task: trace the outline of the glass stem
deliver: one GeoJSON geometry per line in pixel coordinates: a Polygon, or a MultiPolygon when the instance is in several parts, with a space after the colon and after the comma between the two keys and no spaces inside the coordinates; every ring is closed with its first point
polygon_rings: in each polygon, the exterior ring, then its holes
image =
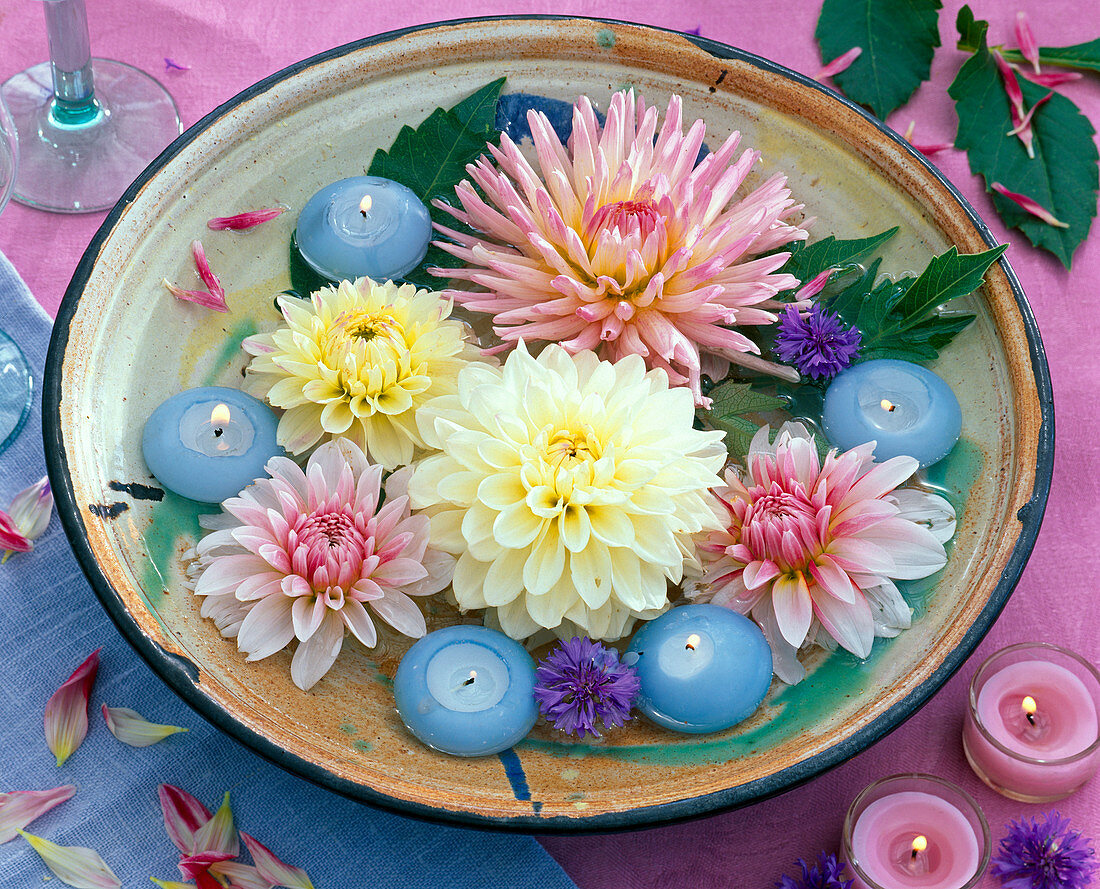
{"type": "Polygon", "coordinates": [[[59,126],[78,127],[94,123],[102,112],[94,93],[89,31],[84,0],[45,0],[44,5],[49,43],[49,49],[54,89],[54,101],[50,113],[59,126]]]}

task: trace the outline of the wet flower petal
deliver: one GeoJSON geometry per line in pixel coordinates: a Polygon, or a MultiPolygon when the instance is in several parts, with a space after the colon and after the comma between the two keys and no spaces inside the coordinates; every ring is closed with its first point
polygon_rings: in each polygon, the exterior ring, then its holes
{"type": "Polygon", "coordinates": [[[117,877],[94,850],[83,847],[63,847],[19,829],[18,833],[26,839],[42,859],[50,871],[62,881],[75,889],[120,889],[121,883],[117,877]]]}
{"type": "Polygon", "coordinates": [[[258,875],[273,884],[291,889],[314,889],[314,885],[303,869],[285,863],[260,842],[241,830],[240,834],[255,864],[258,875]]]}
{"type": "Polygon", "coordinates": [[[84,661],[48,701],[45,708],[44,722],[47,745],[54,754],[59,767],[79,747],[88,730],[87,708],[99,663],[99,648],[84,661]]]}
{"type": "Polygon", "coordinates": [[[198,273],[201,279],[213,296],[221,298],[224,302],[225,292],[218,277],[214,274],[206,257],[203,246],[200,241],[196,239],[191,244],[192,251],[198,273]]]}
{"type": "Polygon", "coordinates": [[[109,730],[120,741],[134,747],[146,747],[158,742],[172,734],[189,731],[183,727],[151,723],[135,711],[128,708],[111,708],[103,703],[102,711],[109,730]]]}
{"type": "Polygon", "coordinates": [[[180,788],[163,783],[158,789],[158,793],[162,809],[166,831],[178,849],[186,855],[194,853],[196,849],[195,835],[200,828],[212,819],[212,814],[199,800],[180,788]]]}
{"type": "Polygon", "coordinates": [[[0,794],[0,844],[6,843],[15,837],[18,829],[24,828],[33,821],[53,808],[72,797],[76,789],[74,785],[64,785],[47,790],[35,791],[14,791],[0,794]]]}
{"type": "Polygon", "coordinates": [[[1020,11],[1017,14],[1015,29],[1020,52],[1032,65],[1035,74],[1040,74],[1039,47],[1029,24],[1026,12],[1020,11]]]}
{"type": "Polygon", "coordinates": [[[209,220],[206,226],[211,230],[232,230],[237,231],[246,230],[269,221],[275,218],[284,212],[284,208],[277,207],[245,212],[227,217],[216,217],[209,220]]]}
{"type": "Polygon", "coordinates": [[[834,76],[846,70],[862,53],[862,48],[857,45],[834,59],[823,67],[813,78],[819,81],[825,78],[834,76]]]}
{"type": "Polygon", "coordinates": [[[165,277],[161,282],[175,298],[182,300],[195,303],[215,311],[228,312],[228,308],[223,297],[218,297],[205,291],[186,290],[173,284],[165,277]]]}
{"type": "Polygon", "coordinates": [[[1061,221],[1031,198],[1025,195],[1011,191],[1000,183],[995,182],[991,184],[992,190],[1011,200],[1027,212],[1055,227],[1068,228],[1068,224],[1061,221]]]}

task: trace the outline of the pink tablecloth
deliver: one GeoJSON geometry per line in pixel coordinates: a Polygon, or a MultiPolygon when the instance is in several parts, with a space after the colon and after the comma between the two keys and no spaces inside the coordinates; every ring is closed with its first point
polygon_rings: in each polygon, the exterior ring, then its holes
{"type": "MultiPolygon", "coordinates": [[[[1007,818],[1037,814],[1044,809],[1012,803],[987,790],[967,769],[959,741],[966,684],[981,658],[1005,644],[1032,639],[1060,642],[1100,662],[1099,610],[1093,570],[1100,541],[1100,448],[1093,441],[1100,370],[1100,229],[1077,252],[1072,273],[998,225],[978,179],[970,174],[963,154],[951,150],[935,157],[942,170],[990,221],[995,234],[1010,245],[1008,255],[1031,302],[1046,345],[1059,410],[1054,481],[1043,530],[1016,593],[975,656],[923,710],[898,731],[847,764],[795,791],[743,810],[679,826],[601,837],[551,838],[543,843],[583,889],[636,886],[709,888],[770,886],[798,857],[837,847],[843,814],[852,797],[870,781],[900,770],[930,771],[958,782],[980,800],[998,837],[1007,818]]],[[[258,0],[88,0],[93,51],[164,76],[188,125],[251,83],[299,59],[347,41],[391,29],[467,15],[555,12],[631,20],[683,30],[692,29],[812,75],[821,65],[812,36],[820,3],[804,0],[782,4],[734,0],[688,0],[662,5],[640,0],[569,1],[553,8],[527,0],[425,0],[417,4],[356,0],[262,2],[258,0]],[[166,55],[192,68],[164,74],[166,55]]],[[[11,205],[0,218],[0,246],[47,310],[54,313],[77,261],[103,215],[60,217],[11,205]]],[[[991,20],[991,43],[1014,43],[1011,28],[1018,7],[1027,10],[1042,45],[1069,44],[1100,36],[1100,23],[1079,0],[972,0],[977,16],[991,20]]],[[[961,0],[948,0],[940,19],[944,49],[937,54],[932,80],[890,121],[900,131],[915,117],[918,141],[951,141],[956,118],[945,91],[963,57],[954,50],[954,19],[961,0]]],[[[41,5],[27,0],[0,0],[5,45],[0,78],[47,57],[41,5]]],[[[1100,784],[1100,779],[1058,807],[1094,838],[1100,835],[1100,784]]],[[[1063,88],[1093,121],[1100,124],[1100,79],[1092,78],[1063,88]]]]}

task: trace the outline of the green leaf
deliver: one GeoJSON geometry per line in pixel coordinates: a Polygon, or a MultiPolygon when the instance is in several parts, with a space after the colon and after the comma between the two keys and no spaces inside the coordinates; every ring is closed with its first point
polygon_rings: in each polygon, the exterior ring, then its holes
{"type": "MultiPolygon", "coordinates": [[[[1010,190],[1029,196],[1069,226],[1064,229],[1051,226],[1020,209],[1016,204],[996,193],[991,197],[996,210],[1007,226],[1019,228],[1034,245],[1052,252],[1068,269],[1075,249],[1087,235],[1096,211],[1096,193],[1100,185],[1093,127],[1070,100],[1057,93],[1034,113],[1033,124],[1035,158],[1029,158],[1019,138],[1006,135],[1013,127],[1010,105],[995,63],[986,43],[987,22],[975,21],[965,6],[956,21],[961,33],[976,42],[977,49],[961,69],[949,89],[959,122],[955,145],[967,151],[970,169],[984,178],[988,192],[996,181],[1010,190]]],[[[1049,91],[1021,77],[1019,81],[1026,106],[1030,108],[1049,91]]]]}
{"type": "MultiPolygon", "coordinates": [[[[506,78],[499,78],[486,85],[450,109],[437,108],[416,128],[402,126],[390,150],[377,149],[367,170],[367,174],[392,179],[410,188],[427,206],[434,222],[461,229],[461,225],[447,213],[432,206],[431,201],[437,198],[453,204],[455,186],[466,177],[466,166],[486,152],[487,142],[496,136],[496,107],[506,78]]],[[[456,259],[438,247],[430,246],[424,262],[405,278],[420,287],[436,288],[441,280],[424,271],[429,267],[455,267],[456,259]]]]}
{"type": "Polygon", "coordinates": [[[940,44],[938,28],[938,12],[942,5],[940,0],[824,0],[815,35],[824,60],[830,61],[857,45],[864,50],[848,69],[833,78],[853,101],[867,106],[880,118],[884,119],[895,109],[906,102],[922,81],[928,80],[934,51],[940,44]]]}
{"type": "Polygon", "coordinates": [[[728,381],[716,387],[709,393],[713,404],[704,417],[713,427],[726,433],[725,443],[731,456],[740,459],[748,453],[750,443],[760,426],[742,415],[749,413],[763,413],[787,408],[786,400],[756,390],[750,384],[728,381]]]}
{"type": "Polygon", "coordinates": [[[877,259],[864,274],[826,301],[827,308],[838,313],[845,322],[859,328],[863,337],[858,361],[887,357],[913,361],[929,361],[961,331],[973,321],[974,315],[942,312],[943,306],[950,301],[973,291],[980,285],[985,272],[1006,249],[1003,245],[978,254],[958,254],[955,247],[934,258],[917,278],[908,277],[895,281],[887,278],[875,283],[880,263],[877,259]]]}
{"type": "Polygon", "coordinates": [[[829,268],[842,268],[863,258],[875,251],[899,231],[896,226],[881,233],[862,239],[839,240],[832,235],[814,243],[798,242],[792,249],[791,256],[779,271],[793,275],[804,284],[829,268]]]}
{"type": "MultiPolygon", "coordinates": [[[[1100,37],[1091,41],[1062,47],[1039,47],[1039,55],[1040,65],[1052,65],[1100,72],[1100,37]]],[[[985,31],[986,22],[976,22],[972,13],[968,6],[963,6],[958,15],[956,23],[960,35],[957,45],[958,49],[973,53],[980,48],[985,31]]],[[[1007,61],[1028,64],[1028,61],[1018,49],[1000,49],[1002,55],[1007,61]]]]}

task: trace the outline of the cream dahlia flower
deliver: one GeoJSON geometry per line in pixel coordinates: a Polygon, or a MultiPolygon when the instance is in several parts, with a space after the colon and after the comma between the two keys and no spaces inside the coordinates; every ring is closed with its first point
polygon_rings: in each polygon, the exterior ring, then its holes
{"type": "Polygon", "coordinates": [[[569,149],[563,147],[544,114],[528,112],[539,170],[534,169],[507,135],[489,148],[496,165],[484,157],[466,169],[483,196],[467,181],[455,189],[462,210],[439,205],[483,235],[473,236],[436,226],[455,243],[436,242],[469,265],[464,270],[439,270],[438,274],[468,280],[481,289],[444,291],[468,309],[493,315],[495,333],[508,344],[519,340],[559,342],[569,353],[593,349],[609,361],[640,354],[650,368],[664,368],[674,385],[689,384],[699,401],[700,349],[753,367],[783,373],[780,367],[753,356],[760,349],[736,327],[774,323],[772,296],[799,283],[792,276],[776,272],[790,255],[784,251],[761,255],[807,235],[786,220],[798,211],[782,174],[773,176],[747,195],[736,196],[760,153],[747,149],[735,157],[741,137],[737,132],[696,165],[706,126],[699,120],[683,133],[681,99],[673,95],[659,131],[658,112],[628,91],[613,95],[602,128],[587,96],[576,100],[569,149]]]}
{"type": "Polygon", "coordinates": [[[247,369],[246,390],[285,411],[279,422],[277,440],[291,454],[303,453],[323,438],[340,435],[358,444],[372,460],[389,470],[412,461],[416,447],[424,446],[415,422],[415,411],[429,398],[454,392],[455,375],[466,362],[480,357],[478,349],[464,340],[464,328],[460,321],[449,319],[451,302],[433,292],[363,278],[314,292],[308,304],[290,296],[278,298],[285,325],[272,333],[250,336],[241,345],[254,357],[247,369]]]}
{"type": "Polygon", "coordinates": [[[724,529],[709,533],[698,545],[705,572],[702,584],[690,595],[753,616],[772,645],[776,675],[792,685],[806,675],[795,654],[801,646],[814,642],[833,648],[837,643],[862,659],[870,654],[873,638],[894,636],[910,625],[910,609],[892,580],[925,578],[947,564],[943,545],[954,533],[954,510],[944,498],[914,489],[894,490],[918,468],[916,459],[899,456],[878,465],[872,462],[873,441],[841,454],[832,450],[821,464],[810,433],[798,423],[786,423],[771,445],[767,426],[752,439],[745,477],[732,469],[726,472],[726,486],[716,491],[724,506],[724,529]]]}
{"type": "Polygon", "coordinates": [[[298,639],[290,672],[295,685],[307,691],[327,672],[340,652],[346,628],[367,648],[376,645],[377,633],[368,609],[403,634],[418,638],[426,632],[425,618],[411,597],[433,594],[447,586],[454,564],[453,558],[428,547],[429,519],[411,514],[404,488],[408,470],[390,476],[384,505],[378,508],[382,467],[369,464],[361,449],[344,438],[320,445],[303,469],[286,457],[274,457],[266,465],[271,478],[259,480],[222,504],[223,513],[200,519],[211,532],[198,543],[189,572],[195,594],[203,598],[200,614],[213,619],[224,637],[235,639],[249,661],[267,658],[298,639]]]}
{"type": "Polygon", "coordinates": [[[428,445],[442,451],[415,464],[408,488],[413,504],[431,516],[431,544],[458,557],[452,588],[461,609],[495,608],[501,628],[519,640],[543,628],[558,630],[567,621],[595,640],[624,636],[637,617],[650,617],[667,605],[667,584],[681,582],[685,568],[695,564],[693,533],[718,528],[711,488],[726,457],[721,433],[695,430],[693,398],[686,388],[670,388],[664,371],[647,371],[640,356],[629,356],[612,365],[586,350],[573,355],[552,344],[533,359],[521,342],[502,368],[470,363],[459,373],[457,394],[433,399],[417,413],[421,433],[428,445]]]}

